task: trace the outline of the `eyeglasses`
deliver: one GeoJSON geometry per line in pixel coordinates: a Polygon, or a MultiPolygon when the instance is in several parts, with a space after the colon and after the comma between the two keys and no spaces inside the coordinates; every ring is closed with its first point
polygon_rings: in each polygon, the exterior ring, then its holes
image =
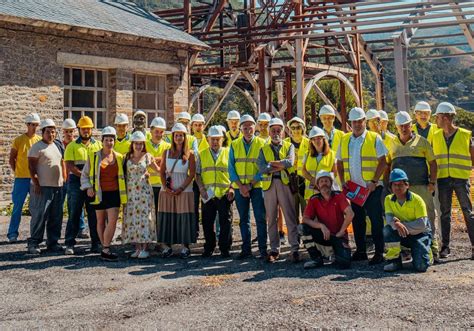
{"type": "Polygon", "coordinates": [[[303,128],[300,126],[290,126],[290,129],[293,130],[300,130],[303,128]]]}

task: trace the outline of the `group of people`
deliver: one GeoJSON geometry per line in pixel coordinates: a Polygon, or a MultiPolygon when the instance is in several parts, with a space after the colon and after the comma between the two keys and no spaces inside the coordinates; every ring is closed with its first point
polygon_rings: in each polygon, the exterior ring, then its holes
{"type": "MultiPolygon", "coordinates": [[[[368,260],[366,238],[368,228],[376,248],[369,265],[385,263],[384,270],[395,271],[402,267],[402,254],[411,254],[414,268],[423,272],[432,264],[450,255],[450,235],[452,196],[454,191],[461,206],[474,254],[474,223],[470,193],[470,177],[474,156],[471,132],[455,125],[456,108],[445,101],[436,107],[436,124],[430,123],[431,109],[427,102],[419,102],[414,108],[415,124],[409,113],[402,111],[395,114],[396,133],[389,133],[387,112],[355,107],[347,114],[351,131],[346,133],[334,127],[336,111],[326,104],[318,112],[322,127],[313,126],[307,133],[305,122],[296,116],[286,123],[263,112],[257,119],[231,110],[227,115],[227,129],[220,125],[210,127],[205,136],[205,118],[200,114],[179,113],[169,133],[165,120],[159,117],[152,119],[149,131],[145,127],[148,119],[142,110],[133,114],[133,128],[129,130],[129,118],[124,114],[116,114],[114,126],[102,128],[100,141],[92,137],[93,121],[85,115],[77,122],[78,138],[60,141],[57,127],[51,119],[40,120],[36,113],[26,116],[27,132],[14,140],[9,162],[16,175],[12,195],[14,207],[8,234],[9,241],[16,241],[22,206],[29,191],[31,219],[27,253],[39,255],[45,229],[47,250],[75,254],[76,237],[81,233],[81,218],[85,209],[89,226],[92,252],[100,253],[103,260],[116,261],[118,256],[110,249],[119,218],[122,222],[121,242],[135,245],[131,258],[147,258],[152,250],[159,249],[163,258],[173,255],[173,245],[180,245],[179,255],[183,258],[191,256],[190,245],[197,241],[201,223],[205,240],[203,257],[212,257],[218,245],[221,257],[229,257],[232,244],[232,206],[234,202],[238,211],[242,242],[237,260],[252,257],[251,204],[255,221],[258,257],[272,263],[279,260],[284,219],[290,248],[289,261],[300,262],[300,242],[304,244],[310,256],[304,268],[322,267],[326,258],[334,257],[334,264],[342,268],[349,268],[352,261],[368,260]],[[366,189],[369,195],[362,205],[351,200],[342,191],[350,183],[366,189]],[[68,218],[65,236],[65,249],[58,243],[61,233],[63,205],[67,199],[68,218]],[[347,228],[352,224],[356,249],[351,253],[347,228]],[[437,232],[437,215],[441,226],[441,248],[437,232]],[[35,135],[39,124],[42,136],[35,135]]],[[[63,137],[75,126],[74,120],[68,119],[63,122],[63,137]]]]}

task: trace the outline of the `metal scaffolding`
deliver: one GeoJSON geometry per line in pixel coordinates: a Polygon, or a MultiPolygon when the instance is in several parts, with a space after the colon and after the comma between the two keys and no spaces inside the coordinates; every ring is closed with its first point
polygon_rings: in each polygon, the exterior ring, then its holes
{"type": "Polygon", "coordinates": [[[263,0],[243,0],[240,8],[234,8],[228,0],[200,0],[198,5],[191,5],[190,0],[184,0],[181,8],[159,10],[155,14],[209,44],[210,49],[192,57],[189,62],[192,82],[199,87],[195,95],[190,98],[191,104],[200,100],[200,96],[209,86],[217,84],[223,88],[220,97],[207,112],[205,120],[209,121],[233,86],[239,87],[255,108],[256,113],[269,112],[285,120],[292,117],[295,103],[297,116],[305,117],[305,100],[312,89],[327,103],[333,103],[316,84],[322,79],[332,78],[340,81],[341,98],[337,116],[345,128],[346,101],[344,93],[346,89],[352,93],[358,106],[363,106],[361,62],[366,62],[375,78],[375,96],[377,109],[384,109],[383,83],[384,61],[394,61],[397,91],[397,110],[409,110],[408,61],[412,57],[409,50],[421,48],[434,49],[453,45],[426,44],[431,39],[465,36],[466,43],[456,43],[455,46],[469,46],[473,52],[456,53],[448,56],[474,55],[474,40],[471,26],[474,22],[474,1],[371,1],[263,0]],[[459,25],[460,32],[437,34],[437,29],[459,25]],[[272,101],[272,94],[275,90],[277,97],[277,106],[272,101]],[[429,35],[425,37],[421,34],[422,30],[431,30],[429,35]],[[373,39],[374,35],[384,37],[380,39],[373,39]]]}

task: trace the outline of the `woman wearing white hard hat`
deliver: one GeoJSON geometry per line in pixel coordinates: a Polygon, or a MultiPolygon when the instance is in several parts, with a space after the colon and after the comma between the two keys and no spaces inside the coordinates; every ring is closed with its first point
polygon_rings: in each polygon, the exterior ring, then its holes
{"type": "Polygon", "coordinates": [[[203,200],[202,209],[202,223],[205,240],[203,257],[208,257],[212,256],[216,247],[216,234],[214,226],[217,215],[219,220],[215,226],[219,225],[218,243],[221,256],[226,258],[230,256],[230,251],[232,243],[232,215],[231,206],[234,199],[234,190],[231,186],[228,168],[229,154],[229,147],[223,147],[224,133],[218,126],[212,126],[208,132],[208,140],[210,147],[204,150],[200,154],[200,162],[197,168],[196,175],[196,182],[199,188],[203,200]]]}
{"type": "Polygon", "coordinates": [[[194,197],[192,185],[196,170],[196,164],[194,151],[189,149],[187,142],[188,135],[186,127],[180,123],[176,123],[172,129],[172,139],[171,148],[164,153],[161,161],[160,170],[161,181],[165,186],[160,192],[158,204],[158,212],[157,223],[158,231],[157,235],[158,241],[164,244],[164,248],[162,252],[162,257],[168,257],[172,255],[172,244],[178,244],[183,245],[180,254],[181,258],[187,258],[191,255],[189,245],[196,242],[197,235],[194,206],[194,197]]]}
{"type": "Polygon", "coordinates": [[[433,139],[433,134],[439,129],[436,123],[430,123],[431,113],[431,107],[428,103],[424,101],[420,101],[415,105],[414,110],[415,117],[416,121],[412,127],[412,131],[428,140],[431,144],[433,139]]]}
{"type": "Polygon", "coordinates": [[[103,129],[101,133],[102,141],[102,148],[98,151],[90,154],[81,174],[81,189],[86,190],[89,198],[94,199],[93,206],[96,211],[97,223],[97,231],[102,247],[101,258],[106,261],[117,261],[117,255],[111,252],[110,245],[113,239],[119,212],[120,205],[127,203],[126,185],[125,185],[123,165],[123,158],[121,154],[113,150],[116,137],[116,130],[109,126],[103,129]]]}
{"type": "Polygon", "coordinates": [[[329,105],[323,105],[319,112],[319,117],[322,123],[325,134],[331,149],[336,152],[339,146],[341,139],[344,134],[344,132],[335,128],[334,125],[336,115],[335,111],[333,107],[329,105]]]}
{"type": "Polygon", "coordinates": [[[335,152],[330,149],[326,134],[323,130],[315,126],[309,132],[310,145],[308,153],[305,157],[303,163],[303,169],[302,173],[305,178],[305,198],[306,202],[312,196],[317,193],[319,193],[316,183],[316,176],[320,170],[336,173],[335,152]]]}
{"type": "Polygon", "coordinates": [[[474,215],[472,212],[472,204],[470,190],[472,169],[474,164],[474,148],[472,144],[472,131],[455,126],[456,109],[451,103],[445,102],[441,102],[437,107],[435,115],[437,124],[440,129],[434,133],[432,144],[438,167],[438,174],[437,181],[441,214],[442,247],[440,253],[440,258],[447,258],[450,254],[450,239],[451,219],[452,197],[454,191],[459,202],[463,214],[472,250],[471,257],[474,261],[474,215]]]}
{"type": "Polygon", "coordinates": [[[290,131],[290,137],[284,139],[292,143],[295,149],[295,155],[296,155],[294,168],[296,169],[298,186],[299,189],[297,194],[295,194],[296,204],[296,213],[298,220],[300,213],[302,215],[306,206],[306,201],[304,198],[304,193],[305,187],[304,182],[305,180],[302,174],[302,169],[304,156],[307,154],[310,144],[308,139],[305,134],[306,128],[305,122],[301,118],[297,117],[293,117],[292,119],[287,122],[287,126],[290,131]]]}
{"type": "Polygon", "coordinates": [[[19,234],[19,229],[23,206],[30,189],[30,181],[31,179],[28,164],[27,154],[32,145],[41,140],[41,136],[37,135],[36,131],[40,123],[40,119],[39,115],[35,113],[26,115],[25,120],[27,131],[14,139],[11,147],[9,159],[9,164],[15,176],[12,193],[13,210],[7,235],[9,242],[16,242],[19,234]]]}
{"type": "Polygon", "coordinates": [[[137,131],[131,134],[130,151],[126,154],[124,162],[125,171],[125,177],[127,185],[127,196],[128,200],[124,210],[124,218],[122,232],[122,242],[126,244],[129,243],[135,245],[135,252],[131,254],[132,258],[144,259],[149,257],[148,245],[156,241],[156,217],[153,198],[153,190],[149,178],[150,174],[148,170],[150,168],[157,172],[160,170],[153,156],[146,149],[146,138],[142,131],[137,131]]]}

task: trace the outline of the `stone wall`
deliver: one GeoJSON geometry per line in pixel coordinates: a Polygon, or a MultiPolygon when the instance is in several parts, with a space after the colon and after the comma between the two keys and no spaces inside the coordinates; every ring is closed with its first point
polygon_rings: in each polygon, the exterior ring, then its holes
{"type": "Polygon", "coordinates": [[[43,29],[11,24],[0,23],[0,200],[10,200],[11,185],[13,181],[13,174],[8,165],[8,157],[12,140],[25,131],[24,117],[27,113],[36,112],[43,118],[51,118],[61,125],[63,118],[63,70],[64,64],[58,63],[58,52],[128,60],[128,64],[136,61],[134,68],[107,67],[108,73],[108,124],[113,123],[116,112],[125,112],[131,117],[133,106],[133,75],[137,66],[140,73],[150,73],[147,68],[163,64],[170,65],[180,69],[167,76],[167,120],[170,127],[176,112],[187,111],[188,105],[188,89],[187,52],[170,47],[142,44],[134,45],[110,38],[87,36],[86,40],[79,33],[51,31],[43,29]],[[139,68],[143,63],[143,69],[139,68]]]}

